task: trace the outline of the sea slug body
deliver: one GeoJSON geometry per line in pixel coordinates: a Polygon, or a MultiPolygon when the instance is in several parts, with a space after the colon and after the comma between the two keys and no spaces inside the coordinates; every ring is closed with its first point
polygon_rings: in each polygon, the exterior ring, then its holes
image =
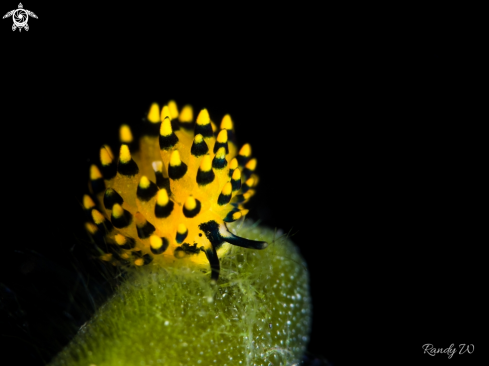
{"type": "Polygon", "coordinates": [[[90,189],[92,196],[86,195],[83,200],[84,208],[89,211],[91,220],[85,226],[95,242],[106,251],[99,258],[115,265],[140,266],[150,264],[163,266],[186,263],[187,265],[210,266],[212,280],[218,280],[220,267],[219,259],[229,251],[230,244],[253,249],[265,249],[268,243],[248,240],[232,234],[226,224],[238,220],[249,212],[243,206],[254,193],[258,180],[256,173],[256,159],[252,158],[250,144],[244,144],[238,152],[235,142],[233,121],[229,115],[223,117],[219,131],[211,120],[206,109],[201,110],[194,123],[192,106],[186,105],[180,113],[175,102],[171,101],[161,109],[155,102],[151,107],[144,123],[144,131],[137,148],[129,125],[120,126],[120,146],[118,162],[109,146],[105,145],[100,149],[100,166],[93,164],[90,169],[90,189]]]}

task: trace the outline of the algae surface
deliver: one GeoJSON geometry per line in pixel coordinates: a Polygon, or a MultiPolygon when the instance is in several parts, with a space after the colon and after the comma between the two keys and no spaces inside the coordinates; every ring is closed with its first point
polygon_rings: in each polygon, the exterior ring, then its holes
{"type": "Polygon", "coordinates": [[[157,365],[218,365],[222,366],[241,365],[292,365],[299,361],[306,348],[310,331],[311,309],[308,274],[305,263],[290,239],[279,235],[273,230],[254,226],[248,221],[229,226],[236,234],[251,239],[268,241],[269,247],[263,250],[251,250],[233,246],[225,257],[221,259],[221,273],[217,283],[211,283],[209,271],[181,267],[165,268],[149,265],[131,272],[112,298],[101,307],[91,321],[81,328],[74,340],[51,362],[51,366],[71,365],[98,366],[132,365],[136,366],[157,365]]]}

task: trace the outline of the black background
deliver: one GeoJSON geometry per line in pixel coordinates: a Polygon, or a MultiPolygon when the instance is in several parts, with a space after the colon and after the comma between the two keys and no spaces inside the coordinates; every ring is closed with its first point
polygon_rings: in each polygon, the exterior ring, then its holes
{"type": "Polygon", "coordinates": [[[479,141],[480,133],[474,108],[482,103],[476,97],[466,100],[472,78],[470,69],[454,61],[453,43],[464,43],[454,34],[435,29],[418,37],[411,33],[359,22],[361,15],[335,9],[322,13],[314,9],[254,8],[249,4],[234,8],[198,9],[191,5],[180,9],[139,3],[128,7],[48,7],[35,3],[24,3],[24,7],[36,13],[40,19],[29,19],[30,32],[11,32],[11,18],[0,22],[2,46],[2,178],[3,201],[0,330],[2,353],[16,357],[19,364],[39,365],[51,358],[93,311],[93,303],[102,301],[113,284],[88,254],[80,201],[87,188],[88,168],[103,143],[116,141],[119,124],[127,123],[135,127],[154,100],[162,104],[174,98],[180,106],[190,102],[196,112],[206,106],[215,122],[230,112],[240,144],[249,141],[258,160],[259,189],[251,205],[250,217],[290,233],[309,265],[314,314],[309,353],[337,365],[412,360],[418,364],[472,363],[488,349],[483,338],[477,337],[487,319],[478,313],[483,300],[480,281],[487,273],[478,261],[484,243],[476,234],[483,221],[477,212],[482,209],[480,184],[485,166],[475,162],[488,150],[479,141]],[[475,354],[428,357],[420,347],[427,342],[446,349],[450,344],[473,343],[475,354]]]}

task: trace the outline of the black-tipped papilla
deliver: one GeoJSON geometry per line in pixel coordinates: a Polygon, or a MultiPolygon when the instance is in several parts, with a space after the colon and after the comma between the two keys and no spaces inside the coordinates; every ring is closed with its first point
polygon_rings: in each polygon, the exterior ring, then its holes
{"type": "MultiPolygon", "coordinates": [[[[241,187],[241,177],[237,179],[231,179],[232,189],[233,193],[234,192],[238,191],[241,187]]],[[[238,169],[240,168],[235,168],[238,169]]]]}
{"type": "Polygon", "coordinates": [[[213,151],[215,155],[219,149],[219,148],[224,147],[226,152],[226,156],[229,153],[228,142],[222,142],[216,141],[213,151]]]}
{"type": "Polygon", "coordinates": [[[245,193],[251,189],[254,183],[254,181],[251,177],[251,179],[247,179],[242,185],[241,189],[241,193],[245,193]]]}
{"type": "Polygon", "coordinates": [[[164,136],[160,135],[159,138],[159,145],[161,150],[168,150],[175,146],[179,140],[178,138],[173,131],[170,135],[164,136]]]}
{"type": "MultiPolygon", "coordinates": [[[[162,253],[165,252],[169,245],[169,241],[167,238],[163,237],[159,238],[161,239],[160,243],[158,243],[158,246],[155,246],[153,242],[151,242],[150,249],[152,253],[157,255],[162,253]]],[[[153,238],[155,237],[151,237],[151,241],[153,238]]]]}
{"type": "Polygon", "coordinates": [[[143,261],[144,265],[146,265],[152,262],[153,260],[153,256],[150,255],[150,254],[146,254],[142,256],[143,261]]]}
{"type": "Polygon", "coordinates": [[[203,138],[201,139],[199,138],[195,138],[191,148],[191,154],[196,157],[198,157],[207,154],[209,150],[207,145],[203,138]]]}
{"type": "Polygon", "coordinates": [[[154,225],[152,224],[148,221],[147,221],[140,227],[141,226],[137,226],[137,233],[139,238],[141,239],[145,239],[149,237],[154,233],[155,229],[154,225]]]}
{"type": "Polygon", "coordinates": [[[170,181],[168,177],[164,177],[164,176],[161,170],[164,169],[163,164],[161,161],[156,161],[152,163],[156,178],[156,184],[159,189],[161,189],[165,188],[167,191],[168,196],[172,195],[171,194],[170,187],[170,181]]]}
{"type": "Polygon", "coordinates": [[[158,204],[156,201],[155,208],[155,216],[158,218],[165,218],[169,216],[173,210],[174,206],[174,202],[172,200],[168,200],[167,204],[163,206],[158,205],[158,204]]]}
{"type": "Polygon", "coordinates": [[[238,204],[244,202],[246,199],[243,194],[239,194],[232,198],[232,203],[234,204],[238,204]]]}
{"type": "Polygon", "coordinates": [[[184,205],[183,210],[184,216],[188,218],[192,218],[198,215],[201,209],[201,204],[199,200],[195,199],[195,203],[196,203],[195,207],[192,209],[187,209],[186,205],[184,205]]]}
{"type": "Polygon", "coordinates": [[[177,230],[176,237],[176,241],[179,245],[180,244],[187,238],[188,233],[188,229],[186,228],[185,228],[185,232],[178,232],[177,230]]]}
{"type": "Polygon", "coordinates": [[[243,181],[247,181],[251,176],[254,172],[254,170],[251,170],[246,167],[244,167],[242,171],[242,177],[243,181]]]}
{"type": "Polygon", "coordinates": [[[168,169],[168,174],[171,179],[175,180],[179,179],[183,177],[187,171],[187,166],[182,160],[178,166],[174,166],[170,165],[168,169]]]}
{"type": "Polygon", "coordinates": [[[137,192],[137,198],[142,201],[146,202],[152,199],[156,194],[158,190],[157,184],[156,184],[151,181],[149,181],[149,186],[143,188],[141,185],[138,185],[137,192]]]}
{"type": "Polygon", "coordinates": [[[249,179],[250,177],[254,172],[256,168],[257,160],[254,158],[253,158],[245,165],[241,172],[242,177],[243,181],[245,181],[249,179]]]}
{"type": "Polygon", "coordinates": [[[113,230],[113,226],[110,221],[106,219],[106,217],[101,214],[97,209],[93,209],[92,212],[92,219],[93,223],[97,226],[98,230],[104,235],[109,233],[113,230]]]}
{"type": "Polygon", "coordinates": [[[213,159],[212,163],[212,167],[219,170],[222,169],[224,169],[227,165],[227,161],[225,157],[219,158],[217,154],[216,154],[213,159]]]}
{"type": "Polygon", "coordinates": [[[139,169],[136,163],[133,159],[128,160],[130,161],[125,162],[119,161],[118,165],[117,170],[121,175],[132,176],[138,174],[139,170],[139,169]]]}
{"type": "Polygon", "coordinates": [[[235,208],[226,215],[223,220],[225,222],[233,222],[241,218],[241,214],[240,216],[239,214],[237,218],[235,214],[239,213],[241,211],[237,208],[235,208]]]}
{"type": "Polygon", "coordinates": [[[134,238],[123,236],[124,242],[123,241],[121,245],[120,243],[116,241],[117,245],[122,249],[129,250],[134,249],[136,245],[136,242],[134,238]]]}
{"type": "Polygon", "coordinates": [[[122,205],[123,201],[124,201],[122,197],[113,189],[112,188],[108,188],[105,192],[103,200],[104,206],[107,210],[111,210],[115,203],[116,204],[122,205]]]}
{"type": "Polygon", "coordinates": [[[91,187],[94,195],[96,195],[104,191],[106,186],[103,178],[96,178],[98,179],[90,180],[91,187]]]}
{"type": "Polygon", "coordinates": [[[194,136],[196,136],[199,134],[200,134],[205,138],[214,137],[214,134],[212,128],[211,123],[206,123],[208,124],[203,125],[196,123],[195,125],[194,132],[194,136]]]}
{"type": "Polygon", "coordinates": [[[220,206],[228,204],[230,202],[232,195],[232,193],[226,195],[221,192],[221,193],[218,198],[218,203],[220,206]]]}
{"type": "Polygon", "coordinates": [[[114,227],[118,228],[119,229],[124,228],[130,225],[132,221],[132,214],[128,211],[124,209],[121,210],[123,210],[123,214],[119,216],[115,217],[114,214],[114,210],[112,211],[111,216],[111,221],[114,227]]]}
{"type": "Polygon", "coordinates": [[[243,167],[247,164],[250,159],[251,161],[251,155],[246,156],[240,155],[238,154],[236,158],[237,158],[239,166],[242,167],[243,167]]]}
{"type": "Polygon", "coordinates": [[[208,171],[202,171],[199,167],[197,174],[196,180],[199,185],[206,185],[212,182],[215,178],[215,174],[212,168],[208,171]]]}
{"type": "Polygon", "coordinates": [[[105,180],[109,180],[116,176],[117,172],[117,165],[115,161],[114,160],[107,164],[108,165],[101,164],[101,171],[103,175],[105,180]]]}

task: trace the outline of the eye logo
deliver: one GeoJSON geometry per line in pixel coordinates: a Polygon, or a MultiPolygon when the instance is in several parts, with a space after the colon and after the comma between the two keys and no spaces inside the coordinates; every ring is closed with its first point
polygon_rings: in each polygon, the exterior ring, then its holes
{"type": "Polygon", "coordinates": [[[29,27],[27,23],[29,18],[29,16],[33,17],[37,19],[39,17],[32,12],[23,8],[23,4],[19,3],[18,8],[11,11],[4,15],[3,18],[4,19],[8,17],[12,16],[14,24],[12,26],[12,30],[15,31],[18,27],[19,33],[23,27],[27,32],[29,29],[29,27]]]}

